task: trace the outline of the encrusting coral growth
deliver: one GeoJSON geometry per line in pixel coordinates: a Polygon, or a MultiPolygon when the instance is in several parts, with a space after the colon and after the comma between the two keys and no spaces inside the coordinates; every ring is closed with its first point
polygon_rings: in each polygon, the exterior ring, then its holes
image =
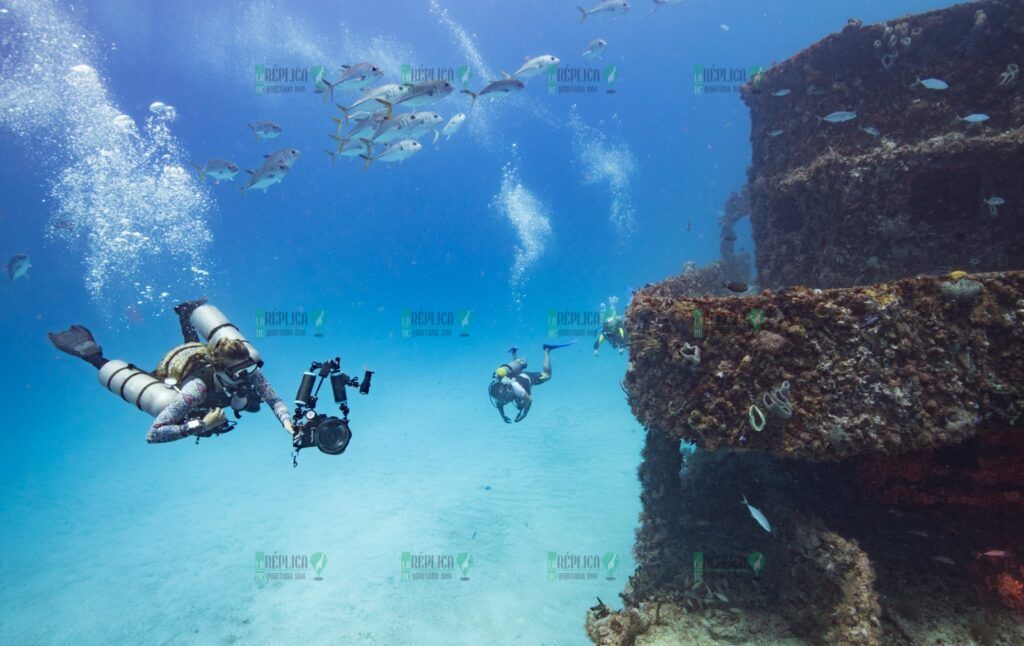
{"type": "Polygon", "coordinates": [[[1024,102],[1019,100],[1017,59],[1024,58],[1024,3],[1014,0],[983,0],[868,27],[852,20],[847,28],[755,78],[742,93],[751,110],[753,154],[748,187],[730,196],[721,220],[721,260],[699,269],[689,262],[681,275],[637,291],[626,317],[632,345],[625,386],[633,412],[648,430],[640,474],[643,507],[635,548],[637,568],[622,592],[623,611],[600,603],[587,613],[587,634],[598,644],[1024,644],[1024,271],[1024,181],[1024,102]],[[750,214],[760,286],[750,289],[747,256],[734,254],[735,223],[750,214]],[[938,93],[917,81],[934,77],[949,85],[938,93]],[[854,111],[836,121],[823,118],[840,110],[854,111]],[[990,119],[958,118],[974,112],[990,119]]]}

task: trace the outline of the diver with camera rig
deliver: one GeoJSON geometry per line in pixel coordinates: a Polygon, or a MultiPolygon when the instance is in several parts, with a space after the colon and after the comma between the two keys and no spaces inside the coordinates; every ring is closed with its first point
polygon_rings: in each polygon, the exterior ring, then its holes
{"type": "Polygon", "coordinates": [[[201,299],[180,304],[173,309],[178,315],[184,342],[167,353],[153,372],[149,373],[121,360],[107,360],[88,329],[77,324],[62,332],[48,334],[49,339],[59,350],[80,358],[97,368],[100,383],[113,393],[156,418],[147,435],[148,443],[165,443],[191,436],[198,438],[225,433],[235,428],[223,412],[232,409],[237,419],[243,412],[259,412],[261,401],[268,404],[285,430],[294,436],[296,432],[287,406],[275,392],[260,369],[263,364],[258,351],[217,308],[201,299]],[[200,333],[207,342],[200,343],[200,333]]]}

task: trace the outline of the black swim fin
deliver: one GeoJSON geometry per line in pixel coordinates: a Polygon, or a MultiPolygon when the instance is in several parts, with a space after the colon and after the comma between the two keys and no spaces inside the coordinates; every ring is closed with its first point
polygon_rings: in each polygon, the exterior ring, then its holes
{"type": "Polygon", "coordinates": [[[195,309],[207,303],[207,299],[204,297],[196,300],[184,302],[174,307],[174,311],[181,318],[188,320],[195,309]]]}
{"type": "Polygon", "coordinates": [[[68,330],[56,333],[48,332],[48,338],[55,347],[64,352],[82,359],[94,365],[105,363],[102,354],[102,348],[98,346],[89,330],[83,326],[72,325],[68,330]]]}
{"type": "Polygon", "coordinates": [[[567,347],[575,344],[578,340],[574,340],[568,343],[560,344],[544,344],[543,348],[545,351],[567,347]]]}

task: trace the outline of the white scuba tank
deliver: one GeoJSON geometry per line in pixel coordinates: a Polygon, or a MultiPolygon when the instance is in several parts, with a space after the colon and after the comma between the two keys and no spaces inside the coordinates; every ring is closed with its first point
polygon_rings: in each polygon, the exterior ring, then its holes
{"type": "Polygon", "coordinates": [[[151,375],[121,360],[109,360],[98,372],[98,381],[107,389],[127,402],[156,418],[178,395],[178,390],[158,380],[151,375]]]}
{"type": "Polygon", "coordinates": [[[235,325],[231,323],[219,309],[209,304],[204,304],[194,310],[190,318],[191,323],[198,333],[210,343],[214,344],[222,339],[236,339],[242,341],[248,349],[251,357],[257,364],[262,365],[260,353],[244,336],[235,325]]]}

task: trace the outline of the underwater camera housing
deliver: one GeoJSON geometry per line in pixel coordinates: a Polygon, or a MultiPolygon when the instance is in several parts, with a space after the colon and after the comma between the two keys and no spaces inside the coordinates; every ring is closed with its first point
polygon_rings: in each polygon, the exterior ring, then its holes
{"type": "Polygon", "coordinates": [[[356,387],[362,395],[369,394],[373,372],[366,369],[362,381],[341,372],[339,357],[322,362],[312,362],[308,371],[304,373],[295,399],[296,406],[293,421],[295,432],[293,439],[293,466],[297,466],[297,455],[301,449],[315,447],[328,455],[339,455],[345,451],[352,437],[348,419],[349,411],[346,387],[356,387]],[[340,418],[315,411],[320,388],[329,377],[333,396],[342,414],[340,418]]]}

